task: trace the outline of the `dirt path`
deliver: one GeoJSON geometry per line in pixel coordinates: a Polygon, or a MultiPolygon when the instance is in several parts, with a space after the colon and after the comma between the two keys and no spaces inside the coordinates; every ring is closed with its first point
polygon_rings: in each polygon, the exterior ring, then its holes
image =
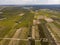
{"type": "MultiPolygon", "coordinates": [[[[22,28],[18,29],[17,30],[12,38],[18,38],[19,35],[22,29],[22,28]]],[[[16,44],[16,40],[11,40],[9,43],[9,45],[15,45],[16,44]],[[12,42],[13,42],[13,43],[12,44],[12,42]]]]}
{"type": "Polygon", "coordinates": [[[35,39],[35,26],[32,26],[32,38],[35,39]]]}

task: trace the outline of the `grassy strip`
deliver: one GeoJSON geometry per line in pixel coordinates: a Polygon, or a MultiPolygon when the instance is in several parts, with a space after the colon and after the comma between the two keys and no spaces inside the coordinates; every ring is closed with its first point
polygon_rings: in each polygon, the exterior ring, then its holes
{"type": "Polygon", "coordinates": [[[28,37],[29,32],[27,31],[29,31],[28,28],[23,28],[23,29],[20,35],[20,39],[27,39],[28,37]]]}
{"type": "Polygon", "coordinates": [[[48,23],[48,26],[53,34],[54,34],[57,40],[60,40],[60,37],[56,34],[52,28],[52,24],[54,23],[50,23],[49,25],[48,23]]]}
{"type": "Polygon", "coordinates": [[[55,26],[56,24],[56,27],[60,28],[60,25],[58,23],[54,22],[53,22],[55,26]]]}
{"type": "Polygon", "coordinates": [[[20,45],[29,45],[29,41],[27,41],[19,40],[21,41],[17,44],[20,45]]]}
{"type": "MultiPolygon", "coordinates": [[[[2,30],[0,30],[0,38],[4,38],[5,35],[9,33],[10,29],[10,28],[7,27],[2,30]]],[[[1,40],[0,39],[0,41],[1,41],[1,40]]]]}
{"type": "Polygon", "coordinates": [[[35,41],[35,45],[41,45],[40,41],[35,41]]]}

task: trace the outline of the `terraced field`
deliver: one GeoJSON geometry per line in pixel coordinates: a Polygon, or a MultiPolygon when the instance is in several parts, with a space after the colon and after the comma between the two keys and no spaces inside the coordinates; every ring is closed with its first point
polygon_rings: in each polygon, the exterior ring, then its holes
{"type": "Polygon", "coordinates": [[[32,10],[31,8],[31,10],[20,8],[22,7],[15,7],[11,6],[13,7],[4,7],[4,9],[1,9],[0,12],[3,12],[1,13],[0,14],[0,45],[59,45],[60,44],[59,40],[60,42],[60,30],[59,32],[60,28],[60,18],[59,17],[60,13],[58,13],[58,15],[54,13],[53,14],[50,12],[42,10],[38,10],[38,12],[32,10]]]}

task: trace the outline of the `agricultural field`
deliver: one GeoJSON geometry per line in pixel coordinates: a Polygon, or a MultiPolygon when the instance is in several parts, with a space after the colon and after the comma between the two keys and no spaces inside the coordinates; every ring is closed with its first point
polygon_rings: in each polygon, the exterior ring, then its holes
{"type": "Polygon", "coordinates": [[[59,11],[57,11],[49,9],[41,9],[37,10],[31,9],[25,9],[21,7],[17,6],[19,7],[13,6],[9,6],[7,7],[0,7],[0,45],[59,45],[60,43],[60,15],[59,11]]]}

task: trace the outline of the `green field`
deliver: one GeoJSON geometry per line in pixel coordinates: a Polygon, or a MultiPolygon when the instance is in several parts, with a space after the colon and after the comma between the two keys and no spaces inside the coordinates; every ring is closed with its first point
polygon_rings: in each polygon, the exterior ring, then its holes
{"type": "MultiPolygon", "coordinates": [[[[0,10],[0,12],[3,12],[1,13],[0,14],[0,45],[47,45],[51,44],[49,45],[54,44],[50,42],[52,39],[52,42],[55,38],[56,40],[54,41],[58,41],[54,43],[57,43],[59,40],[60,42],[60,14],[57,10],[55,14],[55,12],[50,12],[53,10],[48,9],[50,10],[46,9],[41,9],[37,11],[39,12],[34,11],[36,10],[30,9],[30,10],[19,7],[16,7],[13,6],[9,7],[4,7],[4,9],[0,10]],[[45,39],[44,38],[49,40],[46,42],[42,41],[45,39]],[[50,30],[52,32],[49,32],[49,28],[50,30]],[[54,34],[54,38],[53,36],[54,34]]],[[[2,8],[1,6],[0,9],[2,8]]]]}

